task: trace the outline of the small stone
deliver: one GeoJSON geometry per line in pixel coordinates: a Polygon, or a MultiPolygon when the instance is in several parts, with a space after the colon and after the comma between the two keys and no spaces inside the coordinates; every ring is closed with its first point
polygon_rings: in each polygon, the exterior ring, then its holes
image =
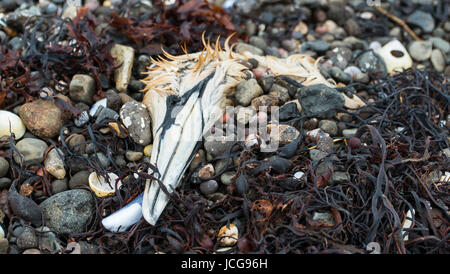
{"type": "Polygon", "coordinates": [[[67,190],[69,189],[68,186],[68,182],[67,178],[63,178],[65,179],[58,180],[54,180],[51,185],[51,190],[53,195],[67,190]]]}
{"type": "Polygon", "coordinates": [[[353,78],[354,81],[357,82],[365,84],[369,83],[370,79],[368,75],[365,73],[360,73],[358,74],[354,77],[353,78]]]}
{"type": "Polygon", "coordinates": [[[108,157],[102,152],[98,152],[96,155],[100,163],[103,167],[107,169],[109,167],[110,163],[108,157]]]}
{"type": "Polygon", "coordinates": [[[39,249],[33,248],[32,249],[28,249],[21,253],[24,254],[29,254],[34,255],[41,254],[41,251],[39,249]]]}
{"type": "Polygon", "coordinates": [[[352,36],[358,36],[362,33],[362,29],[361,28],[357,22],[357,21],[351,18],[350,18],[346,20],[345,25],[344,27],[347,33],[352,36]]]}
{"type": "Polygon", "coordinates": [[[222,155],[229,152],[234,143],[235,138],[236,140],[236,135],[232,134],[231,136],[218,136],[210,135],[205,138],[204,147],[207,153],[214,157],[214,158],[222,155]]]}
{"type": "Polygon", "coordinates": [[[89,75],[77,74],[73,76],[73,77],[70,83],[69,91],[69,95],[72,100],[80,102],[83,102],[87,104],[93,104],[93,96],[95,92],[95,82],[93,77],[89,75]]]}
{"type": "Polygon", "coordinates": [[[26,221],[28,221],[37,226],[41,225],[42,221],[42,212],[40,207],[31,199],[20,194],[15,191],[10,191],[8,194],[8,199],[9,207],[14,214],[26,221]]]}
{"type": "Polygon", "coordinates": [[[85,186],[89,185],[89,178],[90,172],[88,171],[82,170],[84,171],[80,171],[73,175],[71,179],[69,181],[69,187],[70,189],[74,189],[78,187],[76,186],[85,186]]]}
{"type": "Polygon", "coordinates": [[[82,144],[86,142],[86,141],[85,137],[81,134],[74,133],[67,137],[65,141],[73,151],[77,151],[81,153],[81,154],[85,153],[86,145],[87,144],[82,144]]]}
{"type": "Polygon", "coordinates": [[[330,118],[336,115],[336,111],[344,106],[345,99],[343,95],[334,89],[323,84],[316,84],[318,85],[313,85],[300,89],[297,95],[303,110],[304,110],[305,114],[325,118],[330,118]]]}
{"type": "Polygon", "coordinates": [[[198,171],[198,176],[201,178],[208,178],[214,176],[215,172],[214,168],[212,164],[208,164],[204,166],[198,171]]]}
{"type": "Polygon", "coordinates": [[[333,226],[335,223],[333,217],[333,215],[329,213],[326,213],[314,212],[313,216],[313,220],[318,222],[325,226],[333,226]]]}
{"type": "Polygon", "coordinates": [[[72,20],[77,16],[77,7],[74,5],[68,5],[64,10],[62,15],[61,16],[63,19],[68,18],[72,20]]]}
{"type": "Polygon", "coordinates": [[[267,112],[270,113],[271,111],[271,107],[274,106],[278,106],[279,101],[278,98],[270,95],[262,95],[262,96],[255,98],[251,101],[251,106],[259,111],[267,112]]]}
{"type": "Polygon", "coordinates": [[[450,43],[447,41],[439,37],[432,37],[428,40],[432,42],[433,47],[434,47],[440,50],[444,53],[449,53],[450,51],[450,43]]]}
{"type": "Polygon", "coordinates": [[[338,133],[338,128],[337,123],[331,120],[321,120],[319,123],[319,127],[325,132],[330,134],[330,136],[336,136],[338,133]]]}
{"type": "Polygon", "coordinates": [[[121,97],[113,90],[109,90],[106,92],[107,106],[107,107],[117,112],[119,111],[122,104],[121,99],[121,97]]]}
{"type": "Polygon", "coordinates": [[[21,249],[27,249],[34,248],[38,246],[38,240],[36,235],[34,232],[34,230],[28,227],[25,227],[23,231],[17,238],[17,246],[21,249]]]}
{"type": "Polygon", "coordinates": [[[82,111],[74,120],[75,126],[80,127],[81,127],[86,124],[89,120],[89,115],[88,111],[82,111]]]}
{"type": "Polygon", "coordinates": [[[350,175],[346,172],[338,171],[334,171],[329,181],[330,184],[343,183],[349,182],[350,180],[350,175]]]}
{"type": "Polygon", "coordinates": [[[64,155],[62,151],[58,149],[54,148],[53,147],[48,153],[46,158],[44,162],[45,168],[49,173],[58,179],[64,179],[66,175],[66,171],[64,165],[64,155]]]}
{"type": "Polygon", "coordinates": [[[328,50],[329,48],[329,44],[326,42],[322,40],[314,40],[316,41],[311,41],[304,43],[303,42],[302,48],[301,46],[302,51],[311,50],[318,52],[324,52],[328,50]]]}
{"type": "Polygon", "coordinates": [[[300,134],[298,130],[293,127],[289,125],[283,124],[271,124],[267,126],[268,131],[270,135],[271,141],[277,144],[277,143],[283,145],[291,143],[293,141],[298,138],[299,134],[300,134]]]}
{"type": "Polygon", "coordinates": [[[130,82],[133,65],[135,52],[132,47],[116,44],[111,48],[111,54],[115,61],[115,65],[120,65],[119,69],[116,69],[114,74],[116,89],[121,92],[125,92],[130,82]]]}
{"type": "Polygon", "coordinates": [[[87,223],[95,211],[94,204],[94,200],[90,192],[82,189],[78,189],[76,190],[71,190],[62,192],[52,196],[41,203],[40,206],[43,212],[46,226],[58,233],[80,233],[85,231],[87,223]]]}
{"type": "Polygon", "coordinates": [[[277,84],[273,84],[271,89],[270,90],[269,95],[273,96],[277,98],[280,104],[284,104],[291,99],[290,98],[290,97],[288,89],[277,84]]]}
{"type": "Polygon", "coordinates": [[[345,84],[349,84],[352,80],[352,76],[344,72],[338,67],[332,67],[329,72],[334,79],[345,84]]]}
{"type": "Polygon", "coordinates": [[[0,178],[0,190],[3,189],[8,189],[10,186],[12,182],[13,181],[9,178],[3,177],[4,178],[0,178]]]}
{"type": "Polygon", "coordinates": [[[296,102],[289,102],[280,107],[279,112],[279,117],[280,121],[284,121],[296,118],[300,116],[300,112],[299,110],[296,102]]]}
{"type": "Polygon", "coordinates": [[[432,51],[431,58],[431,62],[434,68],[437,72],[443,72],[445,67],[445,61],[444,57],[442,53],[439,49],[435,49],[432,51]]]}
{"type": "Polygon", "coordinates": [[[239,125],[246,125],[249,121],[252,116],[256,114],[256,110],[254,108],[250,107],[242,107],[240,106],[236,107],[236,119],[239,125]]]}
{"type": "Polygon", "coordinates": [[[9,163],[4,157],[0,157],[0,177],[2,177],[6,175],[8,173],[9,169],[9,163]]]}
{"type": "Polygon", "coordinates": [[[251,80],[244,81],[238,84],[236,88],[236,95],[235,93],[237,103],[243,106],[248,106],[254,98],[255,98],[263,94],[263,90],[262,89],[259,85],[256,79],[249,79],[251,80]]]}
{"type": "Polygon", "coordinates": [[[225,185],[231,185],[233,181],[233,177],[237,174],[233,171],[226,171],[228,172],[224,172],[220,177],[221,182],[225,185]]]}
{"type": "MultiPolygon", "coordinates": [[[[48,146],[44,141],[38,139],[28,138],[24,138],[23,140],[19,141],[16,145],[17,150],[19,151],[23,158],[24,164],[37,164],[43,162],[44,153],[48,146]]],[[[18,153],[14,152],[13,157],[16,163],[20,165],[20,157],[18,153]]]]}
{"type": "Polygon", "coordinates": [[[123,105],[120,111],[120,117],[123,123],[127,129],[129,135],[133,140],[136,143],[143,146],[149,145],[152,139],[151,126],[151,122],[149,114],[144,104],[134,101],[130,101],[123,105]]]}
{"type": "Polygon", "coordinates": [[[219,186],[218,185],[217,181],[213,180],[209,180],[205,182],[202,182],[200,185],[200,190],[204,195],[208,195],[212,194],[217,191],[219,186]]]}
{"type": "Polygon", "coordinates": [[[408,50],[412,58],[417,61],[424,61],[430,58],[431,57],[432,49],[432,43],[429,41],[413,41],[409,46],[408,50]]]}
{"type": "Polygon", "coordinates": [[[361,70],[362,71],[371,75],[379,75],[381,76],[386,74],[386,68],[380,56],[372,51],[368,51],[360,55],[356,61],[356,62],[358,66],[361,70]]]}
{"type": "Polygon", "coordinates": [[[353,128],[351,129],[344,129],[342,132],[343,136],[346,138],[350,138],[354,136],[355,136],[356,133],[358,129],[357,128],[353,128]]]}
{"type": "Polygon", "coordinates": [[[250,36],[249,42],[250,44],[263,50],[267,48],[267,44],[265,40],[261,37],[257,36],[252,36],[251,38],[250,36]]]}
{"type": "Polygon", "coordinates": [[[100,107],[96,114],[97,118],[96,119],[96,123],[100,123],[105,121],[108,120],[116,120],[119,118],[119,114],[115,111],[106,107],[100,107]]]}
{"type": "Polygon", "coordinates": [[[14,133],[14,136],[16,140],[22,138],[26,131],[26,130],[25,126],[20,117],[13,113],[8,111],[0,110],[0,138],[6,136],[10,136],[11,132],[14,133]]]}
{"type": "Polygon", "coordinates": [[[153,148],[153,145],[152,144],[150,145],[145,146],[143,152],[146,157],[151,157],[152,152],[153,148]]]}
{"type": "Polygon", "coordinates": [[[433,30],[435,26],[435,22],[433,18],[430,14],[420,10],[416,10],[415,12],[407,17],[407,23],[420,27],[423,31],[427,33],[431,33],[433,30]]]}
{"type": "Polygon", "coordinates": [[[249,52],[256,55],[263,55],[264,53],[265,52],[261,49],[257,47],[244,43],[240,42],[238,43],[237,43],[235,47],[235,51],[240,54],[245,54],[245,52],[249,52]]]}
{"type": "Polygon", "coordinates": [[[5,238],[0,238],[0,254],[6,254],[8,253],[9,243],[7,239],[5,238]]]}
{"type": "Polygon", "coordinates": [[[139,161],[143,157],[143,153],[141,152],[131,151],[127,151],[125,154],[126,157],[128,161],[133,162],[139,161]]]}
{"type": "Polygon", "coordinates": [[[321,151],[317,149],[311,149],[309,152],[311,160],[316,161],[318,161],[324,158],[328,155],[328,153],[321,151]]]}
{"type": "Polygon", "coordinates": [[[38,137],[43,138],[52,138],[57,136],[60,132],[61,127],[68,121],[69,116],[65,113],[59,108],[55,105],[54,100],[45,100],[39,99],[25,104],[20,107],[19,111],[19,115],[28,130],[33,134],[38,137]]]}
{"type": "Polygon", "coordinates": [[[134,99],[127,94],[125,93],[119,93],[118,96],[120,97],[122,104],[122,105],[127,103],[131,101],[135,101],[134,99]]]}

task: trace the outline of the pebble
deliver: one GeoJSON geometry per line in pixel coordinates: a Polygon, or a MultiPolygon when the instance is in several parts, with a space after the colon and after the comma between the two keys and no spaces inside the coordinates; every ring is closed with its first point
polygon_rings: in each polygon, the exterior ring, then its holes
{"type": "Polygon", "coordinates": [[[269,95],[273,96],[277,98],[279,102],[279,104],[284,104],[291,99],[290,98],[290,97],[288,89],[284,87],[277,84],[273,84],[270,90],[269,95]]]}
{"type": "Polygon", "coordinates": [[[217,191],[219,186],[218,185],[217,181],[213,180],[207,180],[209,181],[202,182],[200,185],[200,190],[204,195],[208,195],[212,194],[217,191]]]}
{"type": "Polygon", "coordinates": [[[433,47],[434,47],[440,50],[444,53],[449,53],[450,51],[450,43],[447,41],[439,37],[432,37],[428,40],[432,42],[433,47]]]}
{"type": "Polygon", "coordinates": [[[311,41],[303,43],[301,47],[302,51],[311,50],[318,52],[324,52],[328,50],[329,48],[329,44],[326,42],[322,40],[314,40],[316,41],[311,41]]]}
{"type": "Polygon", "coordinates": [[[115,44],[111,49],[111,54],[115,61],[115,65],[122,65],[117,69],[115,70],[114,74],[115,82],[115,86],[117,90],[121,92],[125,92],[130,82],[133,65],[134,61],[134,57],[135,53],[133,47],[126,46],[119,44],[115,44]]]}
{"type": "Polygon", "coordinates": [[[45,100],[39,99],[25,104],[20,107],[19,111],[19,115],[28,130],[33,134],[38,137],[43,138],[52,138],[58,136],[60,132],[61,127],[67,122],[69,117],[67,113],[65,113],[59,108],[55,105],[54,100],[45,100]]]}
{"type": "Polygon", "coordinates": [[[220,177],[221,182],[225,185],[231,185],[233,181],[233,177],[237,174],[233,171],[226,171],[228,172],[224,172],[220,177]]]}
{"type": "Polygon", "coordinates": [[[58,149],[54,148],[48,152],[48,153],[46,158],[44,162],[45,168],[49,173],[58,179],[64,179],[66,175],[66,171],[64,165],[64,155],[62,151],[58,149]],[[60,155],[62,155],[62,160],[60,155]],[[59,155],[58,153],[59,150],[59,155]]]}
{"type": "Polygon", "coordinates": [[[329,213],[326,213],[314,212],[313,216],[313,220],[318,222],[323,225],[328,226],[333,226],[335,223],[333,217],[333,215],[329,213]]]}
{"type": "Polygon", "coordinates": [[[78,186],[82,186],[86,185],[86,187],[89,183],[89,178],[90,172],[85,170],[81,171],[80,171],[73,175],[71,179],[69,181],[69,187],[70,189],[74,189],[78,186]]]}
{"type": "Polygon", "coordinates": [[[298,172],[294,173],[294,178],[298,180],[302,178],[305,174],[305,173],[301,171],[296,171],[298,172]]]}
{"type": "Polygon", "coordinates": [[[271,106],[277,106],[279,102],[278,98],[270,95],[262,95],[262,96],[255,98],[251,101],[251,106],[259,111],[267,112],[270,113],[271,111],[271,106]]]}
{"type": "Polygon", "coordinates": [[[69,95],[72,100],[79,102],[83,102],[87,104],[93,104],[93,96],[95,92],[95,82],[93,77],[89,75],[79,74],[75,74],[70,82],[69,91],[69,95]]]}
{"type": "Polygon", "coordinates": [[[5,238],[0,238],[0,254],[6,254],[8,253],[9,243],[7,239],[5,238]]]}
{"type": "Polygon", "coordinates": [[[86,144],[82,144],[87,141],[86,140],[84,136],[81,134],[74,133],[65,139],[65,141],[73,151],[77,151],[82,154],[85,153],[86,148],[86,144]]]}
{"type": "Polygon", "coordinates": [[[117,112],[120,111],[120,108],[122,104],[121,97],[113,90],[108,90],[106,93],[107,104],[106,106],[110,109],[111,109],[117,112]]]}
{"type": "Polygon", "coordinates": [[[39,249],[33,248],[32,249],[28,249],[23,252],[22,254],[29,254],[34,255],[41,254],[41,251],[39,249]]]}
{"type": "Polygon", "coordinates": [[[342,132],[343,136],[346,138],[350,138],[354,136],[355,136],[356,133],[358,129],[356,128],[352,128],[350,129],[344,129],[342,132]]]}
{"type": "Polygon", "coordinates": [[[245,54],[245,52],[249,52],[252,54],[259,55],[263,55],[264,53],[265,52],[261,49],[252,45],[246,43],[240,42],[238,42],[235,47],[236,52],[240,54],[245,54]]]}
{"type": "Polygon", "coordinates": [[[431,57],[432,49],[432,43],[429,41],[414,41],[409,45],[408,50],[412,58],[417,61],[424,61],[430,58],[431,57]]]}
{"type": "Polygon", "coordinates": [[[263,94],[263,91],[261,87],[258,83],[257,80],[252,78],[246,81],[244,81],[238,84],[236,88],[236,92],[235,95],[237,103],[243,106],[248,106],[254,98],[255,98],[263,94]]]}
{"type": "Polygon", "coordinates": [[[143,156],[143,152],[129,151],[128,150],[125,154],[126,157],[128,161],[133,162],[139,161],[143,156]]]}
{"type": "Polygon", "coordinates": [[[310,152],[309,153],[311,160],[316,161],[318,161],[324,158],[328,155],[328,153],[321,151],[317,149],[312,149],[308,151],[310,152]]]}
{"type": "Polygon", "coordinates": [[[345,100],[342,94],[333,88],[327,86],[323,84],[319,84],[306,87],[300,89],[297,95],[303,110],[305,114],[323,118],[330,118],[336,115],[336,110],[341,109],[344,105],[345,100]]]}
{"type": "Polygon", "coordinates": [[[27,249],[34,248],[38,246],[38,239],[33,229],[28,227],[25,227],[24,229],[17,238],[17,246],[21,249],[27,249]]]}
{"type": "Polygon", "coordinates": [[[235,112],[236,110],[236,119],[238,123],[238,124],[245,125],[249,122],[249,120],[252,116],[256,114],[256,110],[255,109],[251,107],[247,107],[237,106],[235,112]]]}
{"type": "MultiPolygon", "coordinates": [[[[30,138],[24,138],[15,145],[17,149],[23,157],[24,164],[38,164],[42,162],[44,157],[44,153],[48,147],[44,141],[38,139],[30,138]]],[[[14,152],[13,157],[16,163],[20,165],[20,157],[18,153],[14,152]]]]}
{"type": "Polygon", "coordinates": [[[345,69],[352,58],[352,52],[349,48],[345,47],[337,47],[327,52],[326,56],[338,67],[342,69],[345,69]]]}
{"type": "Polygon", "coordinates": [[[106,108],[107,106],[107,98],[102,98],[104,99],[99,100],[93,104],[89,111],[89,115],[93,117],[95,116],[99,108],[104,107],[102,108],[106,108]]]}
{"type": "Polygon", "coordinates": [[[204,143],[204,147],[207,153],[211,155],[214,158],[223,155],[224,153],[228,153],[232,146],[233,146],[235,138],[237,137],[233,134],[228,137],[226,136],[217,136],[211,135],[207,136],[204,143]]]}
{"type": "Polygon", "coordinates": [[[361,71],[367,73],[371,75],[379,75],[381,76],[386,74],[386,68],[381,59],[381,57],[378,58],[379,55],[375,54],[373,51],[369,51],[360,55],[356,61],[357,64],[361,71]]]}
{"type": "Polygon", "coordinates": [[[338,171],[334,171],[329,181],[330,184],[343,183],[349,182],[350,180],[350,175],[346,172],[338,171]]]}
{"type": "Polygon", "coordinates": [[[24,134],[25,134],[26,130],[25,126],[20,117],[13,113],[8,111],[2,110],[0,110],[0,137],[8,136],[9,137],[12,131],[12,134],[13,132],[16,140],[21,139],[24,134]]]}
{"type": "Polygon", "coordinates": [[[96,155],[100,163],[103,167],[107,169],[109,167],[110,163],[108,157],[102,152],[98,152],[96,155]]]}
{"type": "Polygon", "coordinates": [[[279,112],[279,117],[280,121],[284,121],[296,118],[300,116],[301,115],[296,102],[289,102],[280,107],[279,112]]]}
{"type": "Polygon", "coordinates": [[[4,178],[0,178],[0,189],[8,189],[10,186],[12,182],[10,178],[2,177],[4,178]]]}
{"type": "Polygon", "coordinates": [[[51,190],[53,195],[67,190],[69,189],[68,186],[68,182],[67,178],[63,178],[65,179],[58,180],[54,180],[51,185],[51,190]]]}
{"type": "Polygon", "coordinates": [[[443,72],[445,67],[445,62],[444,57],[442,53],[439,49],[435,49],[432,51],[431,58],[431,62],[434,68],[437,72],[443,72]]]}
{"type": "Polygon", "coordinates": [[[337,123],[331,120],[321,120],[319,123],[319,127],[325,132],[330,134],[330,136],[336,136],[338,133],[338,128],[337,123]]]}
{"type": "Polygon", "coordinates": [[[0,157],[0,177],[2,177],[6,175],[8,173],[9,169],[9,163],[4,157],[0,157]]]}
{"type": "Polygon", "coordinates": [[[346,73],[341,69],[338,67],[332,67],[329,71],[329,72],[334,79],[339,82],[341,82],[345,84],[347,84],[351,83],[352,79],[352,77],[351,75],[346,73]]]}
{"type": "Polygon", "coordinates": [[[296,139],[300,135],[299,131],[295,128],[289,125],[283,124],[271,124],[267,126],[268,131],[270,134],[271,141],[275,143],[275,144],[279,144],[284,145],[290,143],[296,139]]]}
{"type": "Polygon", "coordinates": [[[431,33],[435,27],[435,22],[433,18],[430,14],[420,10],[416,10],[416,11],[407,17],[407,23],[420,27],[425,33],[431,33]]]}
{"type": "Polygon", "coordinates": [[[120,111],[120,117],[123,123],[127,129],[129,135],[135,143],[144,146],[149,145],[152,139],[151,124],[150,116],[144,104],[134,101],[130,101],[123,105],[120,111]]]}
{"type": "Polygon", "coordinates": [[[263,50],[265,50],[267,48],[267,44],[265,40],[261,37],[257,36],[252,36],[251,38],[250,36],[249,42],[250,44],[263,50]]]}
{"type": "Polygon", "coordinates": [[[45,221],[46,226],[58,233],[81,233],[85,231],[85,227],[95,210],[94,204],[94,199],[89,191],[80,189],[70,190],[62,192],[52,196],[45,200],[40,205],[45,221]]]}

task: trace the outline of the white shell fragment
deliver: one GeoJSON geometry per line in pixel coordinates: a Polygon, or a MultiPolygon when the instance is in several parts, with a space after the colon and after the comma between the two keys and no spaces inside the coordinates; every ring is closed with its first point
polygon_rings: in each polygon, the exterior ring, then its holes
{"type": "Polygon", "coordinates": [[[16,139],[20,139],[25,133],[26,129],[24,124],[19,116],[13,113],[8,111],[0,110],[0,137],[9,136],[11,132],[14,133],[16,139]]]}
{"type": "Polygon", "coordinates": [[[106,109],[107,105],[107,98],[104,98],[98,101],[93,105],[92,106],[89,111],[89,115],[92,117],[94,117],[95,114],[100,106],[105,107],[106,109]]]}
{"type": "Polygon", "coordinates": [[[5,237],[5,234],[3,229],[0,225],[0,239],[5,237]]]}
{"type": "MultiPolygon", "coordinates": [[[[108,179],[108,183],[102,175],[98,175],[96,172],[92,172],[89,176],[88,181],[89,179],[89,185],[90,187],[98,197],[104,197],[112,195],[115,193],[115,183],[118,178],[119,178],[116,174],[112,173],[111,172],[107,174],[108,179]]],[[[121,181],[118,181],[117,186],[118,189],[122,185],[121,181]]]]}
{"type": "Polygon", "coordinates": [[[219,243],[223,246],[232,246],[237,242],[238,238],[238,228],[233,224],[229,224],[231,225],[226,225],[222,227],[219,231],[218,236],[219,243]]]}
{"type": "Polygon", "coordinates": [[[404,46],[397,40],[393,40],[381,48],[377,52],[383,59],[386,65],[387,72],[390,74],[394,72],[400,72],[408,69],[412,67],[412,60],[408,52],[404,46]]]}
{"type": "Polygon", "coordinates": [[[142,205],[143,193],[138,196],[128,204],[119,210],[115,212],[106,218],[102,219],[102,225],[108,230],[112,232],[122,232],[127,230],[131,226],[140,220],[142,216],[142,205]]]}
{"type": "Polygon", "coordinates": [[[366,249],[368,252],[369,250],[369,254],[380,254],[381,252],[381,247],[379,243],[375,242],[371,242],[367,244],[366,249]]]}

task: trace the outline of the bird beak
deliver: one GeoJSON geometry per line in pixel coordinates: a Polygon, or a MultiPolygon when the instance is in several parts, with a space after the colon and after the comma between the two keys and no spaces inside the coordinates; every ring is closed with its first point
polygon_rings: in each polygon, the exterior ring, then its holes
{"type": "MultiPolygon", "coordinates": [[[[168,198],[167,194],[172,192],[178,185],[184,172],[190,163],[197,150],[197,144],[201,141],[205,123],[202,111],[202,96],[210,77],[208,77],[193,87],[183,98],[176,95],[169,95],[156,92],[151,92],[146,104],[152,118],[153,122],[154,143],[150,162],[158,168],[158,174],[153,174],[159,181],[155,181],[148,180],[145,187],[142,208],[143,215],[146,221],[154,226],[168,202],[168,198]],[[164,185],[168,193],[161,189],[160,183],[164,185]]],[[[153,171],[149,169],[149,174],[153,171]]]]}

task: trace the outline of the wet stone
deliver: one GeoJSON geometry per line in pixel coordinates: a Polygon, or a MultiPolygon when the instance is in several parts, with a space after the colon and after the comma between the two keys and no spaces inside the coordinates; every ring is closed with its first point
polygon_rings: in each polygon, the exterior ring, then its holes
{"type": "Polygon", "coordinates": [[[0,177],[2,177],[6,175],[8,173],[9,169],[9,163],[4,157],[0,157],[0,177]]]}
{"type": "Polygon", "coordinates": [[[233,177],[237,174],[233,171],[227,171],[229,172],[224,172],[220,177],[221,182],[225,185],[229,185],[232,184],[233,180],[233,177]]]}
{"type": "Polygon", "coordinates": [[[302,48],[301,46],[302,51],[311,50],[318,52],[324,52],[328,50],[329,48],[329,44],[326,42],[322,40],[317,40],[313,41],[310,41],[302,44],[302,48]]]}
{"type": "Polygon", "coordinates": [[[344,99],[343,95],[336,90],[323,84],[314,85],[300,89],[297,95],[303,110],[307,115],[313,115],[318,117],[327,118],[333,117],[338,109],[341,109],[344,105],[344,99]]]}
{"type": "Polygon", "coordinates": [[[25,227],[24,229],[17,238],[17,246],[21,249],[26,249],[33,248],[37,247],[38,243],[38,239],[33,229],[28,227],[25,227]]]}
{"type": "Polygon", "coordinates": [[[66,178],[59,180],[55,180],[52,182],[51,187],[52,194],[56,194],[67,190],[69,189],[68,186],[68,182],[67,178],[66,178]]]}
{"type": "Polygon", "coordinates": [[[75,101],[82,102],[89,104],[93,104],[93,97],[95,90],[95,82],[92,76],[80,74],[77,74],[73,76],[71,83],[70,81],[69,94],[70,98],[75,101]]]}
{"type": "Polygon", "coordinates": [[[372,51],[368,51],[360,55],[356,61],[358,65],[358,66],[361,70],[362,71],[369,74],[370,75],[374,74],[375,75],[384,75],[387,73],[386,68],[380,57],[372,51]]]}
{"type": "Polygon", "coordinates": [[[256,79],[252,79],[245,81],[238,84],[236,88],[236,93],[235,95],[237,103],[243,106],[247,106],[251,103],[253,99],[263,94],[263,90],[262,89],[257,82],[256,79]]]}
{"type": "Polygon", "coordinates": [[[217,181],[213,180],[209,180],[200,184],[200,190],[204,195],[208,195],[212,194],[218,190],[218,185],[217,181]]]}
{"type": "Polygon", "coordinates": [[[432,32],[435,26],[435,22],[433,18],[430,14],[420,10],[415,11],[415,12],[408,16],[406,22],[419,27],[425,32],[428,33],[432,32]]]}
{"type": "Polygon", "coordinates": [[[279,108],[279,117],[280,121],[284,121],[296,118],[300,116],[300,112],[299,111],[296,103],[294,102],[289,102],[279,108]]]}
{"type": "Polygon", "coordinates": [[[47,226],[58,233],[80,233],[85,231],[87,223],[95,210],[94,205],[94,200],[90,192],[85,190],[78,189],[76,190],[71,190],[62,192],[52,196],[40,204],[42,210],[46,225],[47,226]]]}
{"type": "Polygon", "coordinates": [[[8,189],[10,186],[12,182],[13,181],[9,178],[3,177],[4,178],[0,178],[0,190],[3,189],[8,189]]]}
{"type": "Polygon", "coordinates": [[[318,161],[324,158],[328,155],[328,153],[321,151],[317,149],[311,149],[309,152],[311,160],[316,161],[318,161]]]}
{"type": "Polygon", "coordinates": [[[81,186],[85,185],[85,186],[89,185],[89,179],[90,172],[86,171],[80,171],[75,174],[72,177],[69,182],[69,188],[72,189],[78,188],[77,187],[77,186],[81,186]]]}
{"type": "Polygon", "coordinates": [[[130,137],[138,144],[144,146],[149,145],[152,139],[150,116],[144,104],[133,101],[129,101],[123,105],[120,111],[120,117],[123,123],[127,129],[130,137]]]}
{"type": "MultiPolygon", "coordinates": [[[[37,164],[42,162],[44,157],[44,153],[48,146],[44,141],[38,139],[28,138],[24,138],[16,144],[16,148],[21,154],[23,158],[24,164],[37,164]]],[[[20,156],[14,151],[13,157],[16,163],[20,165],[20,156]]]]}
{"type": "Polygon", "coordinates": [[[349,84],[352,80],[352,76],[348,74],[343,71],[338,67],[332,67],[329,72],[331,75],[336,81],[341,82],[345,84],[349,84]]]}
{"type": "Polygon", "coordinates": [[[133,162],[139,161],[143,157],[143,153],[141,152],[131,151],[127,151],[125,154],[126,157],[128,161],[133,162]]]}
{"type": "Polygon", "coordinates": [[[283,104],[290,100],[290,97],[288,89],[284,87],[277,84],[273,84],[271,89],[270,90],[269,95],[273,96],[277,98],[279,102],[279,104],[283,104]]]}
{"type": "Polygon", "coordinates": [[[332,136],[336,136],[338,133],[338,128],[337,123],[331,120],[321,120],[319,123],[319,127],[325,132],[330,134],[332,136]]]}

